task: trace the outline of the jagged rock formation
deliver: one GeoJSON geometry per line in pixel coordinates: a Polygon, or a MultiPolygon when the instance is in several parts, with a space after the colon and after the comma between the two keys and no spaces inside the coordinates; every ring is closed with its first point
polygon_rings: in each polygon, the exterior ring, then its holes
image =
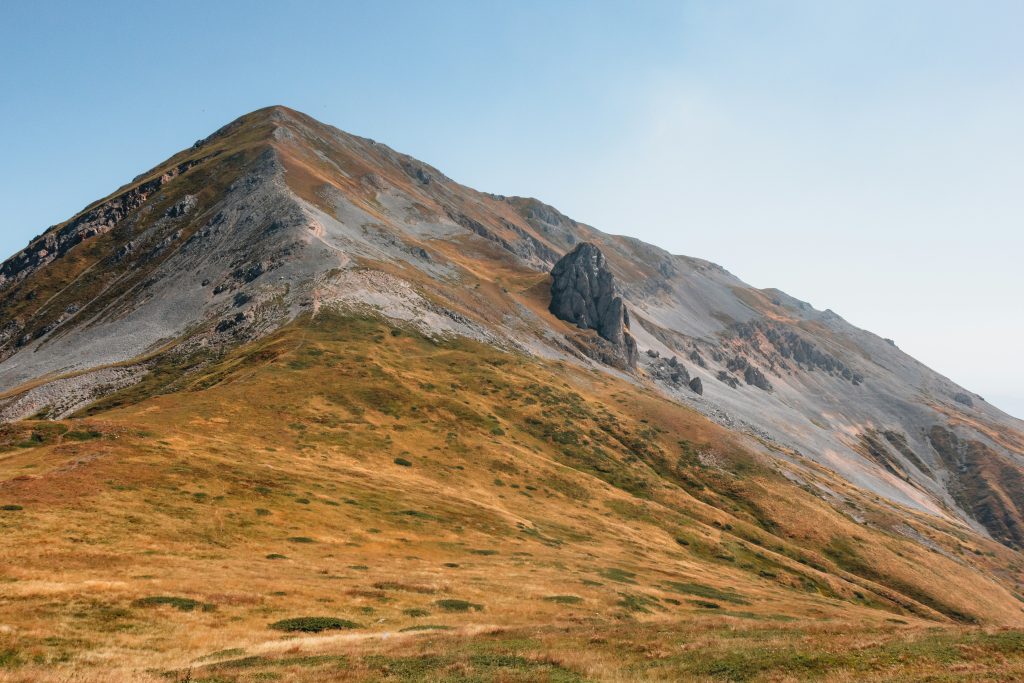
{"type": "Polygon", "coordinates": [[[822,351],[813,343],[805,339],[794,330],[781,328],[773,323],[761,320],[755,320],[749,322],[736,324],[735,329],[738,337],[750,343],[752,347],[767,359],[772,366],[777,365],[784,370],[790,370],[787,360],[806,370],[818,369],[851,382],[856,386],[864,380],[862,373],[847,366],[842,360],[822,351]]]}
{"type": "Polygon", "coordinates": [[[704,394],[703,393],[703,385],[702,381],[700,377],[694,377],[689,381],[689,386],[692,391],[700,395],[704,394]]]}
{"type": "Polygon", "coordinates": [[[772,386],[761,370],[754,366],[745,358],[741,356],[736,356],[728,361],[727,366],[727,370],[731,372],[741,372],[744,380],[746,384],[754,386],[765,391],[772,391],[772,386]]]}
{"type": "Polygon", "coordinates": [[[637,345],[629,331],[630,324],[628,312],[622,299],[616,291],[614,279],[604,255],[596,245],[589,243],[581,243],[557,262],[551,272],[552,278],[550,312],[560,319],[573,324],[582,329],[592,329],[619,350],[628,366],[634,368],[637,364],[637,345]]]}

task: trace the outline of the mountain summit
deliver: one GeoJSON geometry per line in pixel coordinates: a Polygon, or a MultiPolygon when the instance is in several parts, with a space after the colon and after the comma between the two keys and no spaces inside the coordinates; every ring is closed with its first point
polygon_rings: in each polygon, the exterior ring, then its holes
{"type": "MultiPolygon", "coordinates": [[[[753,289],[717,265],[583,225],[538,200],[479,193],[410,157],[278,105],[245,115],[45,232],[0,267],[0,415],[10,447],[24,437],[47,453],[42,470],[0,457],[0,492],[41,508],[99,495],[102,481],[130,480],[120,507],[141,520],[146,499],[130,491],[187,490],[190,502],[210,500],[210,482],[228,502],[239,488],[275,492],[279,475],[300,500],[341,498],[330,476],[349,477],[346,525],[386,528],[363,513],[372,508],[427,557],[473,533],[474,542],[495,542],[500,528],[531,545],[520,558],[593,543],[586,552],[559,550],[559,560],[621,588],[618,597],[627,612],[654,614],[671,604],[630,589],[655,565],[698,568],[762,586],[767,596],[814,593],[814,605],[943,621],[1021,623],[1016,550],[1024,544],[1024,425],[900,351],[894,344],[777,290],[753,289]],[[976,586],[976,601],[946,594],[949,582],[976,586]],[[390,509],[406,495],[422,506],[390,509]],[[594,508],[624,524],[615,532],[594,508]],[[595,541],[598,527],[619,540],[595,541]],[[423,497],[442,490],[454,503],[423,497]],[[156,446],[139,435],[163,434],[156,446]],[[433,463],[418,472],[416,455],[433,463]]],[[[214,544],[228,552],[261,541],[226,510],[214,544]]],[[[274,532],[293,539],[310,537],[289,520],[274,532]]],[[[716,587],[711,602],[755,600],[716,587]]],[[[340,520],[326,546],[342,552],[345,534],[340,520]]],[[[175,526],[171,500],[151,503],[175,526]]],[[[656,585],[698,585],[662,575],[656,585]]]]}

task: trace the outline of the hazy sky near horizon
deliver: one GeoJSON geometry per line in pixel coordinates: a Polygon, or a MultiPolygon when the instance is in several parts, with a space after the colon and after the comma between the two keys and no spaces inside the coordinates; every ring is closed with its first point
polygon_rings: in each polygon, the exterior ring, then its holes
{"type": "Polygon", "coordinates": [[[606,232],[629,234],[672,251],[713,260],[756,287],[776,287],[897,342],[902,349],[1019,418],[1024,416],[1024,30],[1024,3],[1015,0],[974,3],[939,0],[624,2],[224,2],[76,2],[0,3],[0,127],[4,139],[0,176],[0,260],[22,248],[28,239],[243,113],[270,104],[285,104],[345,130],[370,137],[432,164],[458,181],[487,192],[535,196],[606,232]]]}

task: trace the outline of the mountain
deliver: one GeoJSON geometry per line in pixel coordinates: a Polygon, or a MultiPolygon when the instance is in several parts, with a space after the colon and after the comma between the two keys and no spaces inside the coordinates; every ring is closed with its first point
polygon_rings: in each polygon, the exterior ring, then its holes
{"type": "Polygon", "coordinates": [[[896,676],[944,670],[937,650],[886,660],[899,645],[940,627],[956,658],[1017,671],[1011,641],[958,627],[1024,625],[1020,548],[1024,541],[1024,424],[909,357],[894,344],[777,290],[752,289],[720,266],[583,225],[538,200],[477,193],[424,163],[284,107],[270,107],[238,119],[44,233],[0,267],[0,520],[7,541],[0,567],[0,661],[36,680],[69,668],[128,679],[194,667],[219,680],[239,680],[252,669],[313,680],[343,662],[346,680],[395,675],[410,665],[427,681],[443,670],[521,680],[613,679],[629,666],[639,678],[733,677],[736,652],[765,677],[803,660],[821,619],[841,625],[826,640],[852,643],[869,631],[876,642],[816,666],[853,670],[884,658],[896,676]],[[678,639],[696,628],[749,635],[699,658],[677,656],[678,639]],[[357,634],[281,642],[266,625],[281,629],[360,628],[357,634]],[[760,653],[767,621],[793,656],[766,663],[760,653]],[[646,645],[646,653],[607,640],[612,631],[646,645]],[[403,629],[408,646],[385,646],[381,637],[403,629]],[[365,652],[343,656],[330,648],[358,641],[365,652]],[[326,612],[334,619],[278,624],[326,612]],[[548,657],[521,656],[540,647],[548,657]]]}

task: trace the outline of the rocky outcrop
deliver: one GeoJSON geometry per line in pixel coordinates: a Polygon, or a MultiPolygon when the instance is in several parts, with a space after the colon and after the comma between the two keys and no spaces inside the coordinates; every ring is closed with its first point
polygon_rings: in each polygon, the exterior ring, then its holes
{"type": "Polygon", "coordinates": [[[961,438],[950,429],[936,424],[927,434],[928,440],[940,458],[950,476],[947,488],[961,508],[987,529],[993,538],[1007,546],[1017,549],[1024,547],[1024,504],[1019,493],[1024,489],[1024,475],[1016,464],[979,440],[961,438]]]}
{"type": "Polygon", "coordinates": [[[702,381],[700,377],[693,377],[690,381],[688,385],[692,391],[700,395],[704,394],[703,393],[703,386],[702,381]]]}
{"type": "Polygon", "coordinates": [[[745,341],[754,349],[770,361],[773,367],[776,363],[783,369],[789,369],[789,362],[795,363],[799,367],[809,371],[817,369],[850,382],[856,386],[861,384],[864,380],[863,374],[847,365],[837,358],[824,352],[792,330],[766,321],[756,320],[749,322],[735,324],[735,335],[745,341]]]}
{"type": "Polygon", "coordinates": [[[603,254],[596,245],[584,242],[578,245],[556,263],[551,272],[552,278],[550,312],[560,319],[573,324],[582,329],[593,329],[601,337],[611,343],[621,354],[627,366],[636,369],[638,357],[636,343],[628,330],[630,324],[627,310],[616,289],[614,279],[603,254]]]}
{"type": "Polygon", "coordinates": [[[658,357],[650,364],[648,371],[653,378],[675,388],[683,387],[688,385],[690,381],[690,375],[684,366],[678,361],[677,357],[673,356],[669,359],[658,357]]]}
{"type": "Polygon", "coordinates": [[[731,372],[742,372],[743,378],[746,384],[754,386],[765,391],[772,391],[772,385],[762,372],[745,358],[741,356],[737,356],[727,362],[727,369],[731,372]]]}
{"type": "MultiPolygon", "coordinates": [[[[109,232],[132,212],[142,206],[148,198],[173,179],[203,160],[190,160],[169,169],[160,176],[139,185],[83,213],[62,227],[51,229],[33,241],[29,246],[0,265],[0,288],[23,279],[54,260],[61,258],[73,248],[84,241],[109,232]]],[[[183,213],[188,211],[181,207],[183,213]]]]}
{"type": "Polygon", "coordinates": [[[973,401],[970,395],[962,392],[959,392],[954,395],[953,399],[957,402],[968,407],[973,407],[973,401]]]}

